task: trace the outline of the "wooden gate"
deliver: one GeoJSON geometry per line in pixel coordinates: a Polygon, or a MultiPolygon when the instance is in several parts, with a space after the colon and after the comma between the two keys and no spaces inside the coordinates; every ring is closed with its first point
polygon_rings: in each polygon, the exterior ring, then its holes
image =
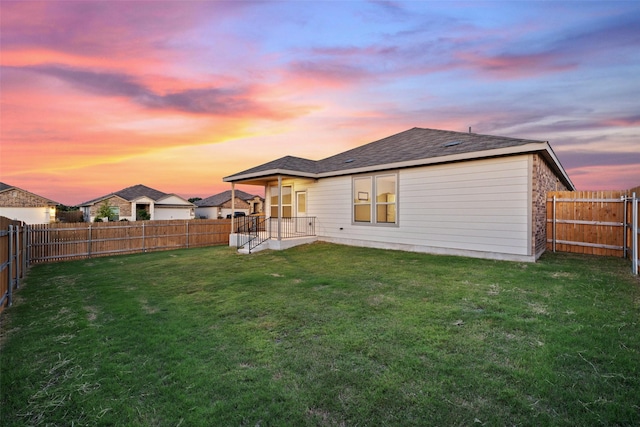
{"type": "Polygon", "coordinates": [[[640,226],[638,218],[638,196],[640,196],[640,187],[625,191],[572,191],[549,192],[547,196],[547,250],[609,256],[617,256],[631,259],[634,274],[638,274],[638,230],[640,226]]]}

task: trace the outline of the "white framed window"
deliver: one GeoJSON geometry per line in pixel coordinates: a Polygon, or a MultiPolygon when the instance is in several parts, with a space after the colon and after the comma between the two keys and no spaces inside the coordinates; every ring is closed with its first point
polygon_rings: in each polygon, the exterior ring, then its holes
{"type": "Polygon", "coordinates": [[[357,223],[370,223],[372,216],[372,198],[372,177],[359,177],[353,179],[353,198],[354,202],[353,213],[353,221],[357,223]]]}
{"type": "Polygon", "coordinates": [[[109,217],[109,220],[114,221],[119,221],[120,217],[120,207],[116,206],[110,206],[111,214],[109,217]]]}
{"type": "Polygon", "coordinates": [[[353,178],[353,220],[354,224],[369,224],[392,225],[398,224],[397,209],[398,177],[397,173],[388,173],[368,176],[359,176],[353,178]]]}
{"type": "MultiPolygon", "coordinates": [[[[292,185],[282,185],[282,214],[283,218],[288,218],[292,217],[293,208],[292,185]]],[[[280,201],[279,200],[279,195],[278,186],[270,186],[270,216],[273,218],[277,218],[278,216],[280,201]]]]}

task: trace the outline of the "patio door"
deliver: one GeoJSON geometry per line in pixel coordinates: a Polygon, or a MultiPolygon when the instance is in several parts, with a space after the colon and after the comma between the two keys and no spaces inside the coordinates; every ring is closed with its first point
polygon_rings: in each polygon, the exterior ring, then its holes
{"type": "Polygon", "coordinates": [[[306,209],[306,195],[307,195],[306,191],[297,191],[296,194],[296,220],[295,218],[296,224],[296,232],[301,232],[305,231],[306,218],[307,214],[306,209]]]}

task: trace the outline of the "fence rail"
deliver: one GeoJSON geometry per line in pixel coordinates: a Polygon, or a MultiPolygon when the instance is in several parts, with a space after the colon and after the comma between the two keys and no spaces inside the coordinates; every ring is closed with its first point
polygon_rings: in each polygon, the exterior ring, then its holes
{"type": "Polygon", "coordinates": [[[230,230],[230,220],[196,220],[148,221],[77,224],[45,224],[28,226],[28,233],[30,263],[37,263],[114,255],[183,248],[228,244],[228,237],[230,230]]]}
{"type": "Polygon", "coordinates": [[[29,225],[24,225],[20,222],[0,217],[0,313],[6,307],[11,305],[14,291],[19,288],[21,280],[30,264],[79,259],[120,254],[145,252],[183,248],[223,245],[227,245],[231,220],[189,220],[99,223],[60,223],[29,225]]]}
{"type": "Polygon", "coordinates": [[[640,248],[638,244],[638,236],[640,225],[637,212],[639,203],[640,187],[625,191],[573,192],[550,192],[547,196],[547,250],[610,256],[618,256],[631,259],[633,273],[638,275],[638,267],[640,248]]]}

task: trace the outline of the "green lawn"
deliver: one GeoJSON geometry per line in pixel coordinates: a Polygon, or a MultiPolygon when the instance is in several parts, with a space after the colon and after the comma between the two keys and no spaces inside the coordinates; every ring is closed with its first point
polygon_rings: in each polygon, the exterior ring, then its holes
{"type": "Polygon", "coordinates": [[[370,249],[319,243],[278,252],[267,251],[245,256],[225,246],[113,257],[36,266],[31,269],[25,286],[17,292],[15,304],[2,315],[1,408],[1,426],[43,425],[198,426],[353,426],[640,425],[640,283],[631,273],[627,260],[548,253],[536,264],[494,261],[370,249]]]}

